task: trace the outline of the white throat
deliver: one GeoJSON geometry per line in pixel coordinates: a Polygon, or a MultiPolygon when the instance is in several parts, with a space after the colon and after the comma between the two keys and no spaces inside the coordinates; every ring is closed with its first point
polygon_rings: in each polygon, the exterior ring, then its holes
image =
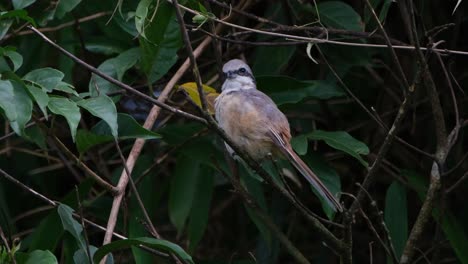
{"type": "Polygon", "coordinates": [[[235,78],[227,79],[225,81],[222,86],[222,91],[244,90],[249,89],[256,89],[256,85],[252,78],[247,76],[236,76],[235,78]]]}

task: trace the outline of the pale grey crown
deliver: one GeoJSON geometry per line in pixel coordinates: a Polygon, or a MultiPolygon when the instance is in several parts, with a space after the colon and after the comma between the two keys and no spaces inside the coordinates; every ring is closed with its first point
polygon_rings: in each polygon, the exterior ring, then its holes
{"type": "Polygon", "coordinates": [[[243,61],[239,59],[233,59],[224,64],[223,69],[223,74],[224,72],[226,78],[231,79],[229,78],[234,78],[237,76],[248,76],[254,79],[251,68],[243,61]]]}

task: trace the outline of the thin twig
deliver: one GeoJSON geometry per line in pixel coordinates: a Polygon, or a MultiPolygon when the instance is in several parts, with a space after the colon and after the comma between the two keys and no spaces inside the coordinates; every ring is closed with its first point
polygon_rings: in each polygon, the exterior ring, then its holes
{"type": "Polygon", "coordinates": [[[180,8],[177,0],[172,0],[179,26],[185,46],[186,50],[187,50],[191,65],[193,74],[197,87],[202,108],[205,113],[207,110],[207,103],[203,88],[202,81],[199,70],[193,51],[190,40],[180,8]]]}
{"type": "Polygon", "coordinates": [[[93,264],[92,258],[90,250],[90,246],[89,241],[84,222],[84,218],[83,209],[79,193],[78,188],[79,187],[75,186],[75,191],[78,205],[79,217],[80,221],[83,231],[86,244],[86,251],[85,251],[88,258],[89,264],[93,264]]]}
{"type": "MultiPolygon", "coordinates": [[[[293,199],[285,189],[279,186],[273,181],[268,173],[247,153],[232,141],[208,112],[202,110],[205,120],[208,122],[208,126],[216,132],[235,152],[269,184],[281,193],[285,197],[312,223],[312,227],[321,234],[334,249],[340,252],[342,252],[344,248],[342,242],[337,239],[319,220],[312,216],[293,199]]],[[[197,82],[197,86],[200,92],[201,87],[201,79],[199,75],[199,72],[194,70],[195,79],[197,82]]],[[[190,45],[190,41],[184,27],[183,32],[186,43],[186,47],[190,45]]],[[[176,10],[182,5],[177,5],[175,0],[174,3],[176,10]]],[[[191,60],[192,66],[197,63],[193,60],[191,60]]],[[[200,93],[201,99],[203,101],[203,94],[200,93]]],[[[179,23],[182,18],[179,18],[179,23]]]]}
{"type": "MultiPolygon", "coordinates": [[[[1,226],[0,224],[0,237],[9,256],[12,264],[16,264],[16,260],[14,255],[12,251],[11,250],[10,246],[1,226]]],[[[0,253],[4,253],[1,251],[3,250],[1,246],[0,247],[0,253]]]]}
{"type": "MultiPolygon", "coordinates": [[[[388,45],[382,44],[355,43],[338,41],[316,38],[307,37],[295,35],[272,32],[251,28],[246,27],[224,21],[220,19],[210,17],[206,17],[207,19],[211,19],[219,23],[235,28],[241,29],[247,31],[265,35],[269,35],[288,39],[303,40],[313,43],[324,43],[345,46],[365,47],[376,48],[388,48],[388,45]]],[[[468,55],[468,51],[463,51],[444,49],[432,49],[445,54],[449,54],[468,55]]],[[[393,49],[409,50],[413,50],[417,49],[413,46],[392,45],[393,49]]],[[[199,12],[179,4],[180,8],[190,13],[197,15],[204,15],[199,12]]],[[[420,48],[425,51],[430,50],[427,48],[420,48]]],[[[167,0],[170,2],[172,0],[167,0]]]]}
{"type": "Polygon", "coordinates": [[[222,175],[231,182],[231,186],[232,185],[248,207],[250,207],[255,213],[262,221],[268,229],[272,232],[288,251],[295,259],[298,263],[307,264],[311,264],[305,257],[294,245],[287,237],[278,227],[268,215],[267,213],[262,210],[262,209],[255,200],[242,185],[239,180],[234,177],[229,175],[221,169],[216,160],[212,159],[214,164],[222,175]]]}
{"type": "MultiPolygon", "coordinates": [[[[396,134],[398,128],[399,128],[410,105],[409,100],[412,94],[413,88],[412,90],[407,80],[403,70],[397,57],[394,51],[394,47],[391,43],[381,23],[372,6],[368,0],[366,0],[366,3],[378,25],[381,32],[385,37],[388,49],[390,50],[393,59],[396,66],[399,70],[399,72],[403,81],[403,88],[405,92],[405,96],[403,101],[400,106],[399,110],[395,118],[391,127],[388,131],[387,135],[384,140],[377,154],[377,157],[373,163],[368,170],[367,174],[362,184],[364,189],[368,189],[372,185],[375,180],[378,171],[382,162],[390,148],[392,144],[396,134]]],[[[354,212],[358,207],[358,202],[362,200],[365,196],[364,192],[360,190],[357,195],[357,200],[355,200],[351,206],[350,212],[354,212]]],[[[418,80],[418,77],[415,79],[418,80]]]]}
{"type": "MultiPolygon", "coordinates": [[[[132,178],[131,173],[127,165],[127,163],[120,147],[118,141],[115,137],[114,143],[115,141],[115,144],[123,165],[126,177],[128,177],[128,181],[130,182],[130,186],[138,204],[142,212],[145,219],[145,224],[149,229],[151,234],[155,236],[157,239],[161,239],[161,237],[154,226],[143,202],[134,182],[132,178]]],[[[170,255],[175,262],[175,263],[182,264],[180,260],[172,253],[170,253],[170,255]]],[[[124,195],[123,191],[120,195],[124,195]]],[[[101,261],[101,263],[104,262],[105,264],[105,261],[101,261]]]]}
{"type": "MultiPolygon", "coordinates": [[[[94,20],[110,14],[112,13],[105,11],[107,12],[101,12],[88,16],[69,22],[61,24],[57,26],[53,27],[38,28],[39,31],[44,33],[47,32],[52,32],[60,30],[64,28],[72,26],[78,23],[82,23],[94,20]]],[[[8,39],[8,38],[16,36],[20,36],[32,34],[35,32],[32,30],[26,30],[24,31],[20,31],[15,33],[7,34],[2,40],[8,39]]]]}
{"type": "Polygon", "coordinates": [[[54,142],[59,149],[63,151],[63,152],[69,159],[74,161],[76,165],[84,171],[94,179],[95,179],[98,184],[103,187],[108,191],[112,193],[112,194],[116,194],[118,191],[117,187],[115,187],[106,181],[101,177],[98,175],[91,169],[85,164],[69,150],[62,141],[55,136],[51,136],[52,141],[54,142]]]}
{"type": "Polygon", "coordinates": [[[202,123],[207,123],[204,119],[199,117],[175,108],[170,106],[155,99],[115,79],[105,74],[94,67],[88,64],[75,56],[52,41],[32,26],[27,26],[32,30],[38,35],[55,48],[74,61],[100,77],[111,83],[116,85],[132,93],[137,95],[142,98],[168,111],[185,118],[202,123]]]}
{"type": "MultiPolygon", "coordinates": [[[[398,263],[398,259],[392,241],[389,230],[388,229],[382,216],[383,215],[382,213],[377,206],[377,203],[372,197],[367,190],[363,188],[361,184],[357,183],[356,185],[360,187],[360,188],[366,195],[370,201],[371,208],[374,208],[376,214],[378,218],[378,222],[382,227],[386,234],[386,236],[388,247],[387,246],[383,241],[381,242],[385,249],[387,253],[387,255],[391,257],[393,262],[396,264],[398,263]]],[[[362,207],[360,212],[365,213],[362,211],[362,207]]],[[[376,232],[376,233],[378,237],[378,233],[376,232]]],[[[379,240],[381,239],[379,235],[379,240]]]]}
{"type": "MultiPolygon", "coordinates": [[[[0,168],[0,174],[5,178],[17,186],[50,205],[56,207],[60,204],[57,202],[52,200],[19,181],[14,177],[9,174],[0,168]]],[[[156,255],[164,257],[168,257],[170,255],[147,247],[142,246],[140,247],[156,255]]],[[[102,231],[106,231],[106,228],[88,219],[84,218],[84,222],[102,231]]],[[[112,235],[120,239],[128,239],[128,238],[113,231],[112,235]]],[[[73,215],[74,217],[79,219],[80,216],[74,212],[73,215]]]]}

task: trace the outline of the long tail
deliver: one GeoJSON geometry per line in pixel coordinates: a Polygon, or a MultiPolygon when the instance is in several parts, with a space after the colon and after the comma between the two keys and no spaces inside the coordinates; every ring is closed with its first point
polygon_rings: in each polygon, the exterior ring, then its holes
{"type": "Polygon", "coordinates": [[[291,146],[282,139],[278,134],[271,131],[274,141],[278,146],[283,153],[290,161],[293,165],[306,179],[318,192],[332,208],[336,211],[342,212],[343,209],[340,203],[321,181],[318,177],[302,160],[294,151],[291,146]]]}

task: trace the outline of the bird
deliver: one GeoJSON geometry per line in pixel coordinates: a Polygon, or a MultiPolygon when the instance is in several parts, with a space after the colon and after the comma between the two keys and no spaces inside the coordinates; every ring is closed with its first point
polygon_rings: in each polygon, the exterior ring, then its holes
{"type": "MultiPolygon", "coordinates": [[[[317,191],[320,195],[333,210],[342,212],[342,207],[340,203],[321,181],[317,176],[295,152],[290,144],[291,136],[289,123],[286,117],[278,108],[271,98],[256,88],[256,82],[251,69],[245,62],[239,59],[232,59],[225,63],[222,69],[225,79],[222,85],[220,94],[215,101],[215,117],[219,125],[227,135],[237,146],[245,151],[254,159],[259,162],[263,161],[268,155],[286,157],[292,164],[317,191]]],[[[228,144],[225,144],[228,152],[232,155],[236,154],[228,144]]]]}

